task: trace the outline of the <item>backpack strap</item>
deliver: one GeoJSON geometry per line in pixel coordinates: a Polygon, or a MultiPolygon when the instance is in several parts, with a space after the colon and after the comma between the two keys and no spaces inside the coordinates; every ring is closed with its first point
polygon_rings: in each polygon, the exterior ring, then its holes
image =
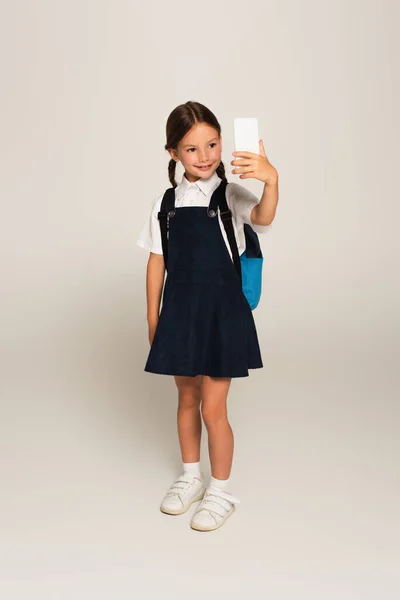
{"type": "Polygon", "coordinates": [[[157,215],[159,220],[164,261],[166,272],[168,269],[168,239],[169,223],[169,219],[175,215],[175,188],[171,187],[166,190],[161,203],[160,210],[157,215]]]}
{"type": "Polygon", "coordinates": [[[225,229],[232,254],[233,261],[239,276],[241,283],[242,281],[242,277],[241,264],[232,221],[232,213],[229,208],[226,199],[226,193],[227,181],[223,180],[218,189],[218,205],[220,212],[220,216],[225,229]]]}

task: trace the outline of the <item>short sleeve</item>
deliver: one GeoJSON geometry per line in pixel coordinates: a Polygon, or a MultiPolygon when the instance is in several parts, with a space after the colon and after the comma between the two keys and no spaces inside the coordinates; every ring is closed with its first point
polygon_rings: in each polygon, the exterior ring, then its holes
{"type": "Polygon", "coordinates": [[[253,224],[251,221],[250,215],[253,208],[259,203],[259,199],[249,190],[243,186],[234,182],[230,182],[227,187],[226,196],[228,205],[235,219],[238,224],[244,223],[248,224],[258,233],[264,233],[270,230],[273,224],[265,225],[253,224]]]}
{"type": "Polygon", "coordinates": [[[160,209],[163,196],[163,193],[153,201],[148,214],[143,224],[136,244],[152,253],[163,254],[160,227],[158,217],[158,213],[160,209]]]}

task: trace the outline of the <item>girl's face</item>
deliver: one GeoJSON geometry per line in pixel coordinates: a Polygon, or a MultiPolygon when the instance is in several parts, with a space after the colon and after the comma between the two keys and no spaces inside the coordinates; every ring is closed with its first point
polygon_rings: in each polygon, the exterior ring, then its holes
{"type": "Polygon", "coordinates": [[[178,144],[177,151],[173,150],[169,150],[170,156],[176,160],[180,160],[185,170],[186,177],[191,183],[201,178],[209,178],[218,167],[221,161],[222,145],[222,138],[214,128],[205,123],[200,123],[193,126],[178,144]]]}

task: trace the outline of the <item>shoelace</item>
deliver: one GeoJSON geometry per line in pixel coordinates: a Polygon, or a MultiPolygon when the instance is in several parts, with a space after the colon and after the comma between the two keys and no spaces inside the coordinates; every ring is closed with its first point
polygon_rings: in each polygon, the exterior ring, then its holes
{"type": "Polygon", "coordinates": [[[222,490],[207,489],[203,498],[196,512],[200,512],[202,510],[206,510],[212,513],[216,514],[220,517],[224,517],[226,513],[231,507],[232,504],[239,504],[241,501],[229,493],[222,490]],[[220,513],[221,507],[224,512],[220,513]]]}

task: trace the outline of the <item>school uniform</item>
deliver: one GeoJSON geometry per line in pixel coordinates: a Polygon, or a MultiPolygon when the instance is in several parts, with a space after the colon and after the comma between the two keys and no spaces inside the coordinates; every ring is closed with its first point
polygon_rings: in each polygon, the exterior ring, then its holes
{"type": "MultiPolygon", "coordinates": [[[[251,308],[243,292],[239,276],[232,259],[232,254],[218,208],[221,178],[214,172],[210,177],[191,183],[183,176],[173,195],[172,206],[168,207],[173,215],[169,220],[168,249],[168,269],[163,291],[161,312],[144,370],[152,373],[189,376],[204,375],[215,377],[245,377],[249,375],[248,370],[263,367],[256,329],[251,308]]],[[[251,192],[239,184],[230,181],[226,187],[226,201],[232,213],[232,223],[240,256],[245,249],[244,223],[248,223],[258,233],[265,233],[272,225],[262,226],[251,223],[250,212],[259,201],[251,192]]],[[[150,252],[162,254],[162,242],[158,214],[164,192],[154,200],[140,232],[137,244],[150,252]]]]}

